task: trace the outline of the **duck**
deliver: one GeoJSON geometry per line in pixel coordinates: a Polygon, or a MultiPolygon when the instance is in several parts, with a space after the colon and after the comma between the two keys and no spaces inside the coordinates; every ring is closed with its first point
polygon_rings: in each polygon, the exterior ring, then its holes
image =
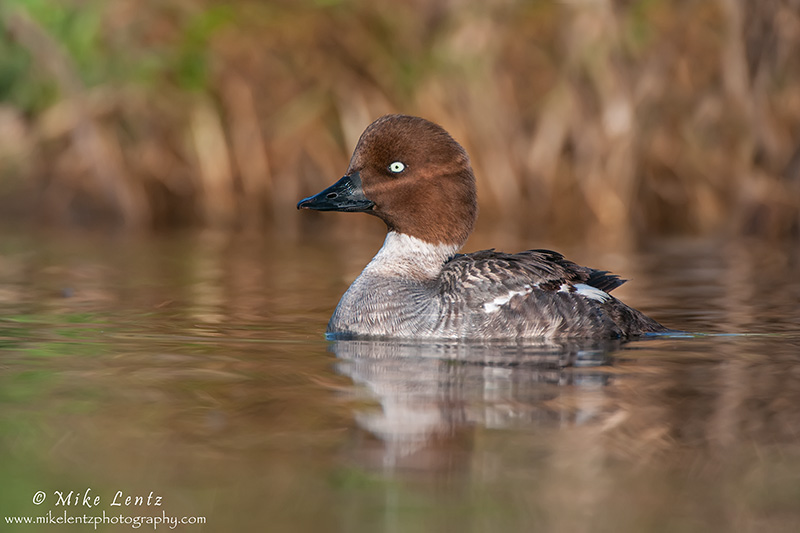
{"type": "Polygon", "coordinates": [[[625,282],[616,274],[579,265],[551,250],[533,249],[516,253],[504,253],[491,249],[462,254],[458,253],[475,227],[478,210],[475,176],[467,152],[443,127],[423,118],[393,113],[376,119],[364,130],[357,143],[344,176],[329,187],[298,202],[297,209],[366,213],[382,219],[388,231],[382,247],[342,296],[329,321],[326,333],[328,339],[378,338],[401,339],[490,339],[624,338],[669,332],[668,328],[612,296],[611,292],[625,282]]]}

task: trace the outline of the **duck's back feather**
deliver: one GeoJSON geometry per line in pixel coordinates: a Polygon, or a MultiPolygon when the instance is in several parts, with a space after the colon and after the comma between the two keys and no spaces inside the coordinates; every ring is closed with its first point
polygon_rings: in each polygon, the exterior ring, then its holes
{"type": "Polygon", "coordinates": [[[614,274],[578,265],[566,259],[562,254],[550,250],[540,249],[529,250],[513,254],[496,252],[493,248],[468,254],[457,254],[444,265],[440,278],[443,290],[450,290],[460,283],[469,280],[486,288],[500,284],[508,288],[518,285],[536,285],[543,290],[558,290],[565,284],[585,284],[605,292],[610,292],[627,281],[614,274]]]}
{"type": "Polygon", "coordinates": [[[608,294],[626,281],[611,273],[574,264],[555,251],[536,249],[513,254],[497,252],[492,249],[455,256],[446,262],[437,281],[439,294],[448,299],[456,295],[474,315],[486,314],[486,329],[507,328],[525,334],[527,329],[542,330],[548,336],[572,335],[577,336],[625,336],[665,330],[661,325],[608,294]]]}

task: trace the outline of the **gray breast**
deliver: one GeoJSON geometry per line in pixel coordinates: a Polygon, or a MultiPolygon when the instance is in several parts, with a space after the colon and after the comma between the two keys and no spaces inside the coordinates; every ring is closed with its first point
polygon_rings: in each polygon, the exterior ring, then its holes
{"type": "Polygon", "coordinates": [[[446,330],[440,323],[448,312],[445,301],[436,294],[434,282],[425,282],[400,278],[392,278],[363,273],[353,283],[341,299],[328,324],[328,333],[339,336],[434,337],[444,336],[451,337],[460,335],[445,334],[446,330]]]}

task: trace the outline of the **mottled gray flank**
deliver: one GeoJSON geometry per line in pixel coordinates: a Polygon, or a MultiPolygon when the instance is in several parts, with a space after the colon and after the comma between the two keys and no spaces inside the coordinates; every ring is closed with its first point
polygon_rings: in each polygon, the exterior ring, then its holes
{"type": "Polygon", "coordinates": [[[661,325],[609,295],[601,297],[623,283],[617,276],[574,264],[555,252],[537,249],[510,255],[489,250],[451,257],[456,247],[442,244],[435,245],[407,235],[390,232],[383,247],[343,296],[328,325],[328,333],[335,338],[374,336],[414,338],[469,338],[492,339],[501,338],[574,337],[615,338],[668,330],[661,325]]]}

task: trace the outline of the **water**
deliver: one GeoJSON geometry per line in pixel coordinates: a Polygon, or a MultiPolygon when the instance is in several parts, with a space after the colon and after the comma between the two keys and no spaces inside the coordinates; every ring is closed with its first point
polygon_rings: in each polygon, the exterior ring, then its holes
{"type": "MultiPolygon", "coordinates": [[[[642,252],[569,250],[570,257],[634,279],[618,291],[622,298],[670,326],[705,335],[628,342],[451,344],[323,341],[322,331],[339,296],[379,244],[379,237],[358,234],[346,248],[335,238],[228,238],[212,235],[175,235],[149,239],[64,236],[3,236],[0,251],[0,531],[91,531],[92,525],[8,525],[9,517],[104,516],[124,521],[135,517],[202,518],[206,524],[177,525],[183,531],[796,531],[800,526],[800,256],[795,247],[749,243],[661,242],[642,252]]],[[[140,528],[112,523],[98,526],[99,531],[127,531],[140,528]]]]}

